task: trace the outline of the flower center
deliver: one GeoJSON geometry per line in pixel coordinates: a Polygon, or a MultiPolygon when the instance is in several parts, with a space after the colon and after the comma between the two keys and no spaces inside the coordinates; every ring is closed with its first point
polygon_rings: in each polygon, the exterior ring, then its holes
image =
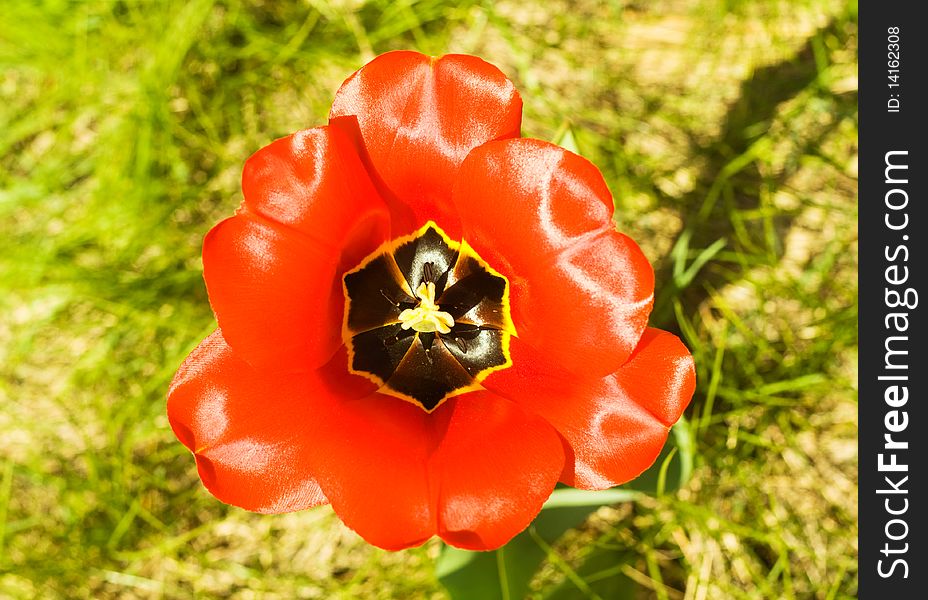
{"type": "Polygon", "coordinates": [[[433,281],[422,281],[416,291],[416,295],[421,301],[415,309],[405,309],[399,315],[402,330],[412,329],[423,333],[436,332],[448,335],[455,323],[452,314],[439,310],[439,306],[435,302],[436,287],[433,281]]]}
{"type": "Polygon", "coordinates": [[[490,373],[510,366],[509,341],[515,330],[510,316],[508,280],[482,260],[465,241],[452,241],[432,221],[418,231],[387,243],[362,261],[360,265],[345,275],[343,280],[346,303],[343,337],[349,352],[349,370],[372,380],[380,386],[379,391],[411,402],[430,412],[448,398],[481,388],[480,384],[490,373]]]}

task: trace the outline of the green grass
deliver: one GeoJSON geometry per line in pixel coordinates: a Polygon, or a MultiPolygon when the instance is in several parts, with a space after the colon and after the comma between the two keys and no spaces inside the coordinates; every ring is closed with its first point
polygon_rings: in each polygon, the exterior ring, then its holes
{"type": "Polygon", "coordinates": [[[539,598],[558,587],[573,598],[601,578],[626,576],[645,598],[847,598],[856,597],[856,199],[857,179],[856,2],[796,0],[773,3],[712,0],[642,2],[446,3],[429,0],[94,2],[12,0],[0,14],[0,597],[445,597],[431,568],[439,545],[392,554],[368,547],[325,508],[282,516],[255,516],[218,503],[199,485],[192,459],[171,434],[164,411],[166,386],[181,359],[214,326],[201,277],[200,246],[206,230],[240,203],[239,169],[253,151],[276,137],[323,122],[338,83],[374,54],[397,48],[480,54],[511,76],[525,99],[524,135],[552,139],[569,128],[580,152],[600,166],[616,197],[618,226],[638,240],[657,269],[658,299],[652,323],[681,333],[698,361],[699,388],[689,411],[697,459],[693,479],[680,492],[602,510],[557,544],[532,586],[539,598]],[[581,568],[599,547],[626,550],[630,561],[591,573],[581,568]]]}

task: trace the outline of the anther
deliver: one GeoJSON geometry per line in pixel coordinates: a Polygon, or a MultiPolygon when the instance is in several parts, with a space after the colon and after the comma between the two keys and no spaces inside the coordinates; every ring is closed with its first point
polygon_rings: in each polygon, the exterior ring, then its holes
{"type": "Polygon", "coordinates": [[[423,281],[427,283],[435,281],[434,276],[434,264],[430,261],[424,263],[423,268],[423,281]]]}

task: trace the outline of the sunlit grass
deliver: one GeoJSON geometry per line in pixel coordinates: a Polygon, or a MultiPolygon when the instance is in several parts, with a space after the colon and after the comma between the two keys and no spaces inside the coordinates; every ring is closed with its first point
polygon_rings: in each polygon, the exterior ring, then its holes
{"type": "Polygon", "coordinates": [[[372,549],[323,509],[276,517],[251,515],[216,502],[199,484],[191,457],[170,432],[164,412],[166,386],[180,361],[214,326],[201,277],[199,253],[204,232],[238,205],[242,161],[269,140],[324,121],[333,92],[344,78],[373,54],[396,48],[477,53],[506,70],[524,95],[524,134],[553,140],[569,130],[579,151],[600,166],[616,197],[618,226],[638,240],[657,269],[658,299],[652,323],[679,332],[696,356],[700,386],[688,414],[697,455],[694,478],[681,492],[601,510],[582,529],[563,538],[532,585],[538,596],[584,597],[600,583],[624,576],[636,583],[643,598],[847,598],[856,596],[856,3],[802,1],[758,3],[711,0],[645,3],[443,3],[434,1],[262,2],[6,2],[0,16],[0,597],[82,597],[443,597],[432,567],[438,544],[395,554],[372,549]],[[626,564],[594,565],[598,547],[628,551],[626,564]]]}

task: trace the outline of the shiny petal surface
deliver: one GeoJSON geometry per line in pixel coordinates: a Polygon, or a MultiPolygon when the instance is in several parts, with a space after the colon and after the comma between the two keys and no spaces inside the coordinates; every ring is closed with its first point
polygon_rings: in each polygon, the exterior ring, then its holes
{"type": "Polygon", "coordinates": [[[512,83],[495,67],[474,56],[448,55],[436,59],[415,52],[399,51],[380,55],[351,76],[337,92],[330,114],[330,123],[352,134],[359,145],[377,182],[390,192],[394,214],[394,234],[405,234],[429,220],[435,220],[452,237],[458,238],[457,219],[449,201],[455,174],[461,162],[472,149],[490,140],[514,137],[520,134],[522,101],[512,83]]]}
{"type": "Polygon", "coordinates": [[[341,325],[344,303],[337,271],[338,255],[276,222],[245,212],[219,223],[205,238],[203,253],[204,275],[210,300],[224,337],[240,356],[255,366],[292,371],[312,369],[326,362],[341,344],[341,325]]]}
{"type": "Polygon", "coordinates": [[[474,150],[462,164],[452,199],[461,216],[464,238],[492,265],[510,278],[513,316],[519,336],[580,376],[603,376],[616,370],[630,355],[645,328],[653,302],[654,274],[649,262],[632,239],[615,231],[611,218],[613,210],[611,196],[598,170],[588,161],[557,146],[537,140],[517,139],[489,143],[474,150]]]}
{"type": "MultiPolygon", "coordinates": [[[[556,431],[545,420],[493,394],[483,391],[452,398],[429,415],[412,403],[375,393],[353,400],[335,400],[320,408],[320,428],[314,433],[315,471],[322,490],[343,522],[369,542],[385,549],[396,550],[419,545],[436,533],[456,546],[478,550],[497,548],[526,527],[537,514],[564,468],[564,446],[556,431]]],[[[326,369],[335,370],[335,359],[326,369]]]]}
{"type": "Polygon", "coordinates": [[[435,516],[430,497],[426,465],[432,444],[429,431],[428,415],[419,407],[394,397],[377,394],[371,394],[358,400],[329,403],[315,442],[317,454],[317,476],[324,493],[343,522],[370,543],[385,549],[396,550],[420,545],[436,532],[435,516]]]}
{"type": "Polygon", "coordinates": [[[604,489],[634,479],[652,464],[666,441],[670,426],[677,421],[691,399],[695,386],[695,371],[692,357],[677,337],[661,330],[648,328],[628,361],[613,374],[603,378],[578,378],[557,366],[552,359],[514,338],[511,347],[513,367],[493,374],[483,383],[486,388],[519,403],[522,407],[543,417],[556,428],[568,443],[572,452],[560,480],[571,486],[587,489],[604,489]]]}
{"type": "Polygon", "coordinates": [[[500,547],[528,526],[552,491],[564,466],[564,451],[561,439],[546,421],[491,393],[481,391],[451,399],[433,413],[434,424],[442,433],[439,444],[432,455],[430,466],[433,493],[437,494],[438,534],[446,541],[458,547],[474,550],[490,550],[500,547]]]}
{"type": "Polygon", "coordinates": [[[201,480],[211,493],[224,502],[257,512],[278,513],[303,509],[325,503],[326,499],[310,469],[312,449],[306,426],[314,419],[307,400],[314,392],[304,377],[282,377],[255,370],[233,353],[218,330],[203,341],[189,356],[178,371],[171,385],[168,398],[169,421],[177,437],[194,453],[201,480]]]}
{"type": "Polygon", "coordinates": [[[379,246],[389,235],[389,211],[374,188],[347,134],[335,128],[322,127],[301,131],[274,142],[255,153],[245,164],[242,181],[245,200],[239,214],[217,225],[206,237],[203,253],[204,273],[210,300],[226,339],[244,359],[256,366],[278,366],[290,370],[315,368],[327,360],[341,342],[340,327],[344,303],[339,276],[379,246]]]}
{"type": "Polygon", "coordinates": [[[304,130],[274,141],[251,156],[245,164],[242,177],[245,209],[296,229],[310,240],[337,255],[344,269],[352,268],[389,236],[389,215],[386,205],[374,187],[349,136],[337,128],[325,126],[304,130]]]}

